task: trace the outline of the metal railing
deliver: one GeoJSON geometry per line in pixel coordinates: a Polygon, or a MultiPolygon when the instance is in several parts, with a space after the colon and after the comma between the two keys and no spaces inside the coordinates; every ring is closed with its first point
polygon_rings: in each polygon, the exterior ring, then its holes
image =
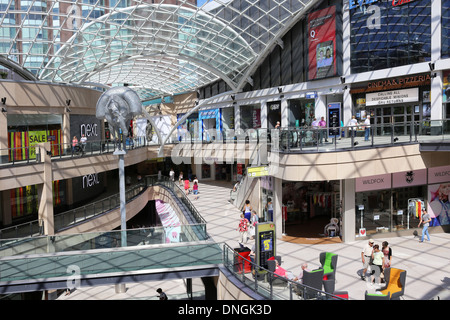
{"type": "MultiPolygon", "coordinates": [[[[118,193],[86,205],[72,209],[54,216],[54,220],[55,232],[59,232],[98,217],[120,207],[120,194],[118,193]]],[[[144,177],[144,181],[133,186],[126,190],[125,194],[126,202],[129,202],[146,190],[148,186],[162,185],[172,190],[174,194],[186,207],[188,211],[194,219],[194,224],[196,224],[195,231],[200,239],[203,234],[206,240],[207,236],[206,231],[206,222],[195,207],[182,191],[181,192],[169,178],[163,176],[160,180],[156,176],[148,176],[144,177]]],[[[0,239],[19,238],[38,236],[43,234],[43,225],[41,220],[34,220],[29,222],[5,228],[0,230],[0,239]]]]}
{"type": "Polygon", "coordinates": [[[327,152],[353,150],[361,148],[368,148],[384,146],[391,146],[403,144],[434,142],[450,141],[450,120],[424,120],[422,121],[414,121],[403,123],[376,124],[371,124],[369,130],[369,138],[367,142],[365,139],[365,130],[364,125],[352,126],[347,126],[332,128],[300,128],[294,127],[282,128],[277,131],[271,130],[271,143],[272,151],[276,150],[280,152],[287,153],[318,152],[327,152]]]}
{"type": "MultiPolygon", "coordinates": [[[[72,146],[72,143],[66,143],[56,144],[52,143],[50,147],[51,157],[53,161],[60,160],[66,160],[86,156],[91,156],[112,153],[118,148],[118,141],[108,140],[95,140],[93,141],[87,141],[85,145],[79,143],[75,146],[72,146]]],[[[41,148],[37,146],[28,146],[24,147],[18,147],[14,148],[0,149],[0,165],[11,165],[37,163],[41,162],[41,148]]],[[[124,141],[123,145],[126,150],[130,150],[144,147],[147,145],[145,137],[139,137],[137,138],[128,138],[124,141]]]]}
{"type": "Polygon", "coordinates": [[[224,267],[249,288],[260,295],[271,300],[346,300],[342,298],[321,290],[316,289],[298,282],[282,277],[276,275],[272,272],[239,255],[239,252],[232,248],[228,245],[224,243],[223,252],[223,261],[224,267]]]}

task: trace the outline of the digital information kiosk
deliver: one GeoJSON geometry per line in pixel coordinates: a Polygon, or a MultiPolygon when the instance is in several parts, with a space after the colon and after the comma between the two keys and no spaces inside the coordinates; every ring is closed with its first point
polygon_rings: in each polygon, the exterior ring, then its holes
{"type": "MultiPolygon", "coordinates": [[[[275,232],[275,225],[273,222],[257,223],[256,226],[256,233],[255,231],[256,239],[255,243],[256,255],[256,263],[260,266],[266,269],[268,268],[267,261],[270,258],[276,255],[276,250],[275,239],[276,241],[275,232]]],[[[265,273],[265,270],[258,270],[258,273],[265,273]]]]}

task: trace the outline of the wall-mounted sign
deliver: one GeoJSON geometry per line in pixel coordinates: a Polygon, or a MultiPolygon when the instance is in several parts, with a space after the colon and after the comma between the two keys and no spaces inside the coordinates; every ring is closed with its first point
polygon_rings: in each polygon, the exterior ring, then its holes
{"type": "Polygon", "coordinates": [[[263,166],[259,167],[249,167],[247,168],[247,172],[249,177],[256,177],[267,176],[269,173],[268,167],[266,166],[263,166]]]}
{"type": "Polygon", "coordinates": [[[330,7],[310,13],[308,17],[308,80],[324,78],[335,75],[336,71],[336,10],[335,6],[330,6],[330,7]]]}
{"type": "Polygon", "coordinates": [[[82,179],[82,185],[83,189],[94,186],[94,185],[99,184],[99,180],[98,175],[96,172],[95,174],[91,174],[83,176],[82,179]]]}
{"type": "Polygon", "coordinates": [[[425,185],[427,180],[427,171],[426,169],[423,169],[419,170],[414,170],[402,172],[393,173],[392,176],[393,176],[392,187],[395,188],[406,187],[410,186],[425,185]]]}
{"type": "Polygon", "coordinates": [[[388,90],[401,89],[406,88],[423,86],[430,85],[431,81],[431,77],[429,73],[425,75],[407,76],[408,77],[395,78],[371,81],[364,87],[358,88],[352,88],[350,91],[351,94],[367,92],[371,92],[388,90]]]}
{"type": "Polygon", "coordinates": [[[357,178],[355,179],[356,183],[356,192],[358,192],[376,190],[390,189],[391,187],[391,174],[386,174],[382,175],[372,176],[367,177],[357,178]]]}
{"type": "Polygon", "coordinates": [[[366,94],[366,106],[373,106],[394,104],[398,103],[417,102],[419,99],[419,88],[409,88],[411,89],[395,90],[385,91],[373,93],[366,94]]]}
{"type": "Polygon", "coordinates": [[[80,127],[80,131],[81,135],[85,135],[86,137],[90,137],[94,136],[97,137],[99,131],[97,130],[98,126],[99,125],[94,123],[92,124],[81,124],[80,127]]]}
{"type": "Polygon", "coordinates": [[[306,92],[306,96],[305,94],[306,99],[313,99],[317,98],[317,92],[315,91],[311,91],[313,92],[306,92]]]}
{"type": "Polygon", "coordinates": [[[428,170],[428,183],[431,184],[436,183],[449,182],[450,180],[450,166],[444,166],[440,167],[436,167],[430,168],[428,170]]]}

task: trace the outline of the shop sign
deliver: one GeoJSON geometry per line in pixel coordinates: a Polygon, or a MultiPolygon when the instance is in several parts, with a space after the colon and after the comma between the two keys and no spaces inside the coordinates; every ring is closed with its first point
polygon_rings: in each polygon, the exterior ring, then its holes
{"type": "MultiPolygon", "coordinates": [[[[380,0],[350,0],[349,3],[349,10],[350,10],[367,5],[378,2],[380,0]]],[[[392,0],[392,6],[394,7],[406,4],[415,1],[413,0],[392,0]]]]}
{"type": "Polygon", "coordinates": [[[448,182],[450,181],[450,166],[443,166],[441,167],[429,168],[428,171],[428,183],[431,184],[437,183],[448,182]]]}
{"type": "Polygon", "coordinates": [[[349,10],[350,10],[367,5],[377,2],[379,1],[377,0],[350,0],[349,3],[349,10]]]}
{"type": "Polygon", "coordinates": [[[391,174],[385,174],[383,175],[379,175],[360,178],[356,178],[356,192],[358,192],[376,190],[390,189],[391,187],[391,174]]]}
{"type": "Polygon", "coordinates": [[[313,99],[317,98],[317,92],[315,91],[311,91],[313,92],[306,92],[306,99],[313,99]]]}
{"type": "Polygon", "coordinates": [[[386,105],[400,103],[415,102],[419,100],[419,88],[410,88],[412,89],[394,90],[371,93],[366,94],[366,106],[373,106],[386,105]]]}
{"type": "Polygon", "coordinates": [[[412,186],[425,185],[427,180],[427,173],[426,169],[421,169],[423,170],[414,170],[402,172],[393,173],[393,177],[392,186],[394,188],[407,187],[412,186]]]}
{"type": "Polygon", "coordinates": [[[267,166],[263,166],[259,167],[251,167],[247,168],[247,172],[249,177],[258,177],[265,176],[269,175],[269,171],[267,166]]]}
{"type": "Polygon", "coordinates": [[[91,174],[83,176],[82,179],[82,183],[83,189],[94,186],[94,185],[99,184],[99,180],[98,175],[96,172],[95,174],[91,174]]]}
{"type": "Polygon", "coordinates": [[[99,126],[96,124],[81,124],[80,127],[80,131],[81,135],[85,135],[86,137],[97,136],[98,136],[97,127],[99,126]]]}
{"type": "Polygon", "coordinates": [[[372,81],[368,83],[366,87],[356,88],[352,88],[350,91],[351,94],[366,92],[371,92],[389,90],[399,89],[429,85],[430,85],[431,81],[431,77],[430,74],[422,75],[411,76],[399,78],[395,78],[372,81]]]}

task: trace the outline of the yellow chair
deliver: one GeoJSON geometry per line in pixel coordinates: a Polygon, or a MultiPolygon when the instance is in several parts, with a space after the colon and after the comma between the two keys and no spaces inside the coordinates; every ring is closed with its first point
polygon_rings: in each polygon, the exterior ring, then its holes
{"type": "Polygon", "coordinates": [[[404,294],[406,278],[407,271],[395,268],[386,268],[384,271],[385,285],[377,290],[381,292],[382,294],[386,295],[390,293],[390,299],[397,299],[404,294]]]}

